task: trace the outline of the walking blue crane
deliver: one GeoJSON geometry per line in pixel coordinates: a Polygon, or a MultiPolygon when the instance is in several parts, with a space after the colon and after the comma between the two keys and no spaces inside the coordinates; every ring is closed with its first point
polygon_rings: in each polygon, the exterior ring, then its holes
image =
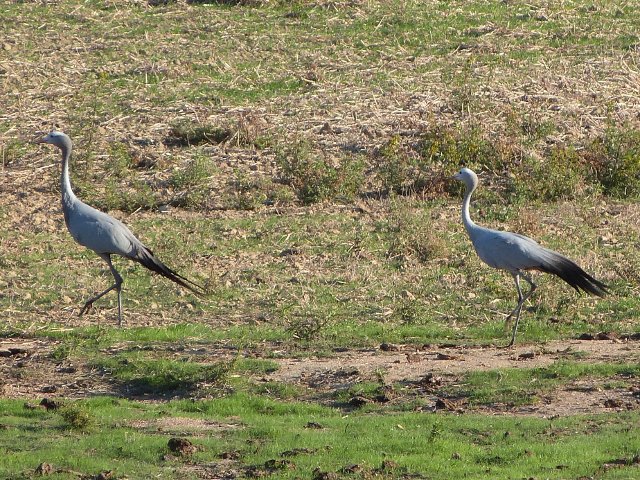
{"type": "Polygon", "coordinates": [[[153,252],[140,241],[134,235],[122,222],[84,203],[77,198],[72,190],[69,174],[69,162],[72,151],[72,141],[65,133],[57,131],[53,131],[37,142],[54,145],[61,150],[62,156],[61,190],[62,198],[62,208],[67,229],[76,242],[92,250],[107,263],[114,278],[114,284],[86,301],[79,314],[81,316],[91,308],[94,302],[112,290],[116,289],[118,297],[118,325],[122,326],[122,303],[121,294],[123,279],[112,264],[111,255],[116,254],[137,262],[149,269],[167,278],[198,295],[204,294],[204,288],[196,283],[179,274],[157,259],[153,252]]]}
{"type": "Polygon", "coordinates": [[[470,218],[469,209],[471,196],[478,185],[477,175],[470,168],[462,168],[453,178],[464,183],[466,188],[462,208],[462,221],[476,252],[482,261],[491,267],[508,271],[513,277],[518,293],[518,301],[517,305],[507,318],[507,323],[515,314],[515,324],[513,328],[512,337],[508,346],[512,346],[515,342],[522,305],[534,292],[537,286],[525,271],[536,270],[556,275],[566,282],[578,292],[583,291],[603,298],[608,292],[608,287],[587,273],[573,261],[554,251],[543,247],[533,240],[525,236],[509,232],[494,230],[476,225],[470,218]],[[520,276],[530,285],[530,290],[523,296],[520,286],[520,276]]]}

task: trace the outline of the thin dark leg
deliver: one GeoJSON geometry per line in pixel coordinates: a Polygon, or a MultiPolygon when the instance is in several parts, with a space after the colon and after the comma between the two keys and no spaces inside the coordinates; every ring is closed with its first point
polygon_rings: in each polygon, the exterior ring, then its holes
{"type": "Polygon", "coordinates": [[[515,282],[518,293],[518,304],[516,307],[507,318],[507,322],[514,314],[516,314],[516,318],[511,340],[507,347],[513,346],[515,342],[522,306],[527,299],[531,296],[537,287],[537,285],[532,281],[530,277],[521,272],[514,274],[512,274],[515,282]],[[520,276],[529,283],[530,289],[524,297],[522,293],[519,280],[520,276]]]}
{"type": "Polygon", "coordinates": [[[98,255],[107,262],[115,281],[115,283],[100,293],[86,301],[86,303],[80,311],[79,316],[81,316],[91,308],[94,302],[102,297],[115,288],[118,294],[118,325],[121,326],[122,322],[121,290],[121,286],[123,282],[123,279],[114,267],[111,260],[110,255],[107,254],[103,255],[98,255]]]}

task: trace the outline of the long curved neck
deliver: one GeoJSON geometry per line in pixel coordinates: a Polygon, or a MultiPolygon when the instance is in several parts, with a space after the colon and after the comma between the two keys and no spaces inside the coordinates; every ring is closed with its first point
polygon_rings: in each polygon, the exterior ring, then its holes
{"type": "Polygon", "coordinates": [[[470,200],[473,193],[477,185],[474,182],[466,187],[463,201],[462,210],[462,220],[465,228],[470,236],[476,227],[475,223],[471,219],[469,211],[470,205],[470,200]]]}
{"type": "Polygon", "coordinates": [[[67,211],[76,199],[75,195],[72,190],[69,173],[69,162],[71,155],[71,147],[66,145],[61,146],[62,156],[61,188],[63,211],[67,220],[67,211]]]}

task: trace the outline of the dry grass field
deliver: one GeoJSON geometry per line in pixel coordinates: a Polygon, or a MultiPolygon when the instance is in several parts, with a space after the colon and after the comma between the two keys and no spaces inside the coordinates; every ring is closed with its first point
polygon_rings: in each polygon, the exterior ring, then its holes
{"type": "Polygon", "coordinates": [[[633,1],[390,0],[317,1],[0,0],[0,478],[120,479],[157,478],[395,478],[412,479],[489,478],[625,479],[640,477],[640,299],[640,12],[633,1]],[[482,225],[524,233],[569,256],[612,288],[606,299],[581,297],[558,279],[536,275],[540,287],[523,310],[518,344],[505,350],[510,330],[503,322],[517,300],[511,278],[480,263],[460,223],[461,188],[448,178],[465,164],[479,173],[481,185],[472,202],[472,216],[482,225]],[[59,200],[59,152],[33,142],[55,127],[74,139],[71,182],[80,199],[124,221],[166,264],[207,287],[201,299],[123,259],[114,260],[124,279],[124,328],[117,328],[116,294],[103,297],[87,315],[77,317],[84,301],[112,281],[105,264],[91,252],[74,243],[65,228],[59,200]]]}

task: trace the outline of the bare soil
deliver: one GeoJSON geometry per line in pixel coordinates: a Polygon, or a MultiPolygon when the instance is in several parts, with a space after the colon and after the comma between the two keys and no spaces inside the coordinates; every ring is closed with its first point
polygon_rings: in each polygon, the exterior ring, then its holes
{"type": "MultiPolygon", "coordinates": [[[[459,383],[466,372],[485,370],[544,367],[563,359],[592,363],[640,362],[640,352],[637,341],[613,338],[605,340],[571,340],[550,342],[542,345],[517,345],[512,348],[489,346],[470,347],[449,345],[426,345],[422,347],[384,344],[378,349],[337,351],[330,357],[288,358],[277,359],[279,370],[252,380],[258,383],[276,381],[301,387],[303,399],[345,407],[358,405],[338,405],[335,394],[367,381],[381,381],[386,385],[396,385],[388,401],[398,404],[420,397],[428,400],[425,408],[435,410],[443,409],[460,413],[472,411],[485,413],[551,417],[622,410],[640,409],[640,382],[626,382],[624,388],[607,385],[612,379],[578,379],[540,397],[536,403],[524,406],[501,404],[468,406],[464,398],[450,399],[440,390],[445,386],[459,383]]],[[[0,396],[12,398],[23,398],[28,401],[45,397],[80,398],[106,394],[151,401],[160,399],[151,395],[142,396],[129,392],[107,375],[85,365],[53,360],[51,353],[56,345],[55,341],[15,339],[0,342],[0,378],[6,379],[0,387],[0,396]]],[[[136,425],[141,428],[158,428],[178,434],[185,431],[228,429],[230,425],[183,423],[180,418],[158,420],[155,424],[136,425]]],[[[203,362],[230,360],[238,353],[223,345],[199,346],[197,350],[197,360],[203,362]]],[[[242,352],[248,356],[259,356],[258,352],[242,352]]]]}

